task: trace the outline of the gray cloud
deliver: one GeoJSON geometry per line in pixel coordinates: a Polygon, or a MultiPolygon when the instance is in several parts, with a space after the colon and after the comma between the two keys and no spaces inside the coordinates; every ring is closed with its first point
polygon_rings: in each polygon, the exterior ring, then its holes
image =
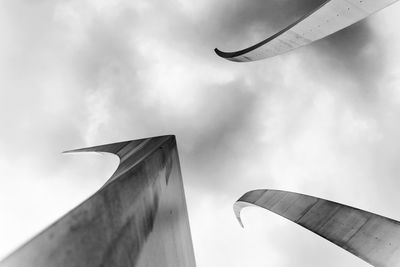
{"type": "MultiPolygon", "coordinates": [[[[305,66],[312,70],[319,69],[318,73],[310,72],[310,77],[321,78],[324,80],[337,80],[337,78],[349,80],[354,83],[354,88],[348,92],[341,92],[351,97],[352,101],[356,102],[363,101],[367,102],[377,100],[377,90],[384,74],[387,70],[386,65],[387,60],[386,51],[383,44],[369,24],[368,20],[360,22],[316,43],[312,52],[315,53],[318,60],[308,61],[305,66]]],[[[338,85],[335,90],[342,90],[343,86],[338,85]]]]}
{"type": "MultiPolygon", "coordinates": [[[[261,266],[267,250],[277,266],[320,266],[326,257],[332,258],[330,267],[349,262],[345,256],[336,254],[335,248],[327,252],[305,234],[295,240],[299,230],[278,224],[253,225],[257,235],[251,236],[252,230],[240,231],[231,212],[231,203],[244,192],[259,187],[281,187],[343,201],[355,205],[362,204],[378,211],[385,202],[381,197],[397,188],[398,155],[396,118],[399,110],[379,88],[386,85],[384,75],[390,63],[385,45],[368,22],[363,22],[310,46],[283,56],[250,64],[234,64],[215,57],[213,47],[238,49],[266,37],[318,4],[314,1],[206,1],[201,3],[141,1],[130,2],[121,0],[113,4],[87,1],[18,3],[6,6],[2,19],[10,25],[6,36],[9,43],[3,55],[6,60],[0,64],[1,96],[0,118],[2,125],[0,147],[10,169],[17,165],[22,157],[33,177],[43,183],[57,179],[61,185],[65,183],[78,190],[86,181],[95,187],[105,179],[106,166],[99,167],[86,159],[55,155],[66,149],[163,134],[177,135],[193,230],[199,266],[240,265],[241,261],[232,255],[241,253],[247,264],[253,259],[261,266]],[[250,251],[242,251],[241,241],[252,244],[250,251]],[[307,258],[310,249],[323,256],[307,258]],[[228,254],[214,255],[222,247],[226,248],[228,254]],[[290,229],[282,236],[276,229],[290,229]],[[256,250],[262,254],[262,260],[252,253],[256,250]],[[90,175],[86,163],[95,169],[90,175]],[[281,240],[274,247],[272,240],[281,240]]],[[[49,205],[48,201],[43,193],[36,201],[49,205]]],[[[2,184],[17,187],[2,177],[2,184]]],[[[382,208],[380,211],[392,213],[395,208],[382,208]]],[[[10,173],[5,176],[17,179],[17,175],[10,173]]],[[[4,209],[10,214],[18,209],[4,209]]],[[[48,191],[56,191],[54,187],[48,186],[48,191]]]]}

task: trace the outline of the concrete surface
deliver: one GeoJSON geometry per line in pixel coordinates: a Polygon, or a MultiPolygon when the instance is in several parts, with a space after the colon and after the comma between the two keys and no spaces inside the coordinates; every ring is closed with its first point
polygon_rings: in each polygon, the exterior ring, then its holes
{"type": "Polygon", "coordinates": [[[255,190],[244,194],[234,205],[234,213],[243,227],[240,216],[241,209],[250,205],[262,207],[288,219],[330,241],[374,266],[383,267],[389,267],[400,266],[400,222],[375,214],[362,210],[327,200],[301,194],[276,190],[255,190]]]}
{"type": "Polygon", "coordinates": [[[327,0],[310,13],[305,15],[298,20],[292,23],[282,30],[270,37],[248,48],[234,52],[225,52],[215,49],[215,51],[218,55],[231,61],[244,62],[253,61],[275,56],[314,42],[351,25],[384,8],[398,0],[327,0]]]}
{"type": "Polygon", "coordinates": [[[153,138],[118,143],[71,151],[76,152],[92,151],[114,153],[120,158],[120,165],[107,183],[97,192],[87,200],[67,214],[6,258],[0,263],[0,267],[24,267],[28,266],[43,267],[64,267],[117,266],[154,267],[158,266],[175,267],[195,267],[195,262],[177,149],[174,136],[162,136],[153,138]]]}

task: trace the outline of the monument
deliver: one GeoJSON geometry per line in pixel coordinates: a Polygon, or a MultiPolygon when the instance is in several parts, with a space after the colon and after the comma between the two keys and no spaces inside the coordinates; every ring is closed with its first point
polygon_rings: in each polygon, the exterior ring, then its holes
{"type": "Polygon", "coordinates": [[[61,267],[72,266],[76,267],[107,266],[152,267],[156,266],[177,267],[195,267],[195,262],[177,148],[175,136],[162,136],[152,138],[116,143],[69,151],[70,152],[104,152],[116,154],[120,158],[120,163],[116,171],[103,187],[92,196],[0,262],[0,267],[61,267]]]}
{"type": "Polygon", "coordinates": [[[314,42],[349,26],[390,5],[398,1],[396,0],[327,0],[318,6],[310,13],[306,14],[296,21],[290,24],[285,28],[264,40],[250,47],[234,52],[224,52],[216,48],[215,52],[221,57],[232,61],[243,62],[253,61],[275,56],[314,42]]]}
{"type": "Polygon", "coordinates": [[[273,212],[290,220],[324,238],[369,263],[374,266],[385,267],[396,267],[400,266],[400,222],[389,218],[345,205],[323,199],[301,194],[276,190],[254,190],[243,195],[234,205],[234,211],[241,225],[243,226],[240,215],[241,210],[247,206],[258,206],[273,212]]]}

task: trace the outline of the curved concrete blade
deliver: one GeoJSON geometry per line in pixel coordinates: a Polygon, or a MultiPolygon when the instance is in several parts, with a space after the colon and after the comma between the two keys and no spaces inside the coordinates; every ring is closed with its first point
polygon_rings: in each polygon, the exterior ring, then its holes
{"type": "Polygon", "coordinates": [[[234,211],[236,216],[241,224],[240,213],[243,208],[250,205],[262,207],[288,219],[315,233],[346,250],[374,266],[385,267],[389,267],[400,266],[400,222],[375,214],[362,210],[327,200],[301,194],[276,190],[255,190],[244,194],[234,205],[234,211]]]}
{"type": "Polygon", "coordinates": [[[102,266],[133,267],[153,266],[184,267],[189,266],[194,267],[195,263],[183,186],[176,143],[174,135],[157,137],[111,144],[69,151],[67,152],[104,152],[116,154],[120,159],[120,163],[116,171],[103,187],[87,200],[67,214],[6,258],[0,263],[0,267],[59,267],[74,266],[81,267],[102,266]]]}
{"type": "Polygon", "coordinates": [[[219,56],[232,61],[242,62],[255,61],[285,53],[289,51],[314,42],[349,26],[390,5],[398,0],[327,0],[310,13],[305,15],[279,32],[264,40],[250,47],[234,52],[223,52],[216,48],[215,51],[219,56]]]}

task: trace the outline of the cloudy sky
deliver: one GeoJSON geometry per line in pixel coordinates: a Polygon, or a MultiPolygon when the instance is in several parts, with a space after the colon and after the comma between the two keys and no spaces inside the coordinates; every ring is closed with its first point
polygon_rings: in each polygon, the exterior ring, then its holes
{"type": "Polygon", "coordinates": [[[218,58],[212,49],[237,50],[265,38],[315,6],[322,1],[308,0],[205,0],[199,1],[177,0],[156,1],[152,0],[104,0],[34,1],[0,1],[0,258],[94,193],[116,169],[117,159],[110,155],[61,155],[62,150],[159,135],[176,134],[178,142],[196,258],[198,267],[234,266],[272,266],[277,267],[308,266],[369,266],[364,262],[296,225],[262,209],[250,208],[243,211],[244,230],[235,220],[231,204],[244,193],[252,189],[272,188],[304,193],[348,204],[400,220],[400,179],[400,61],[399,4],[394,5],[355,25],[321,41],[281,56],[253,63],[234,63],[218,58]]]}

